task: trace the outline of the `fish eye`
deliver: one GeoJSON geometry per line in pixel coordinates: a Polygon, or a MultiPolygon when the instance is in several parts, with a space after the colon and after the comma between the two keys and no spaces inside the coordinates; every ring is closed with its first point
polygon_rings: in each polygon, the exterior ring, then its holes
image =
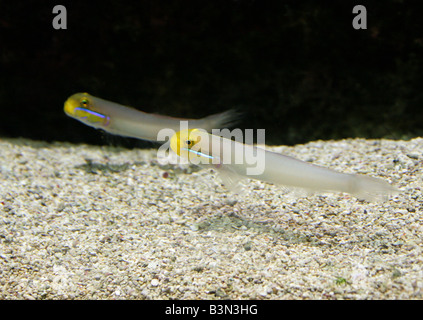
{"type": "Polygon", "coordinates": [[[84,98],[80,101],[81,106],[85,108],[87,108],[89,104],[89,103],[88,99],[84,98]]]}
{"type": "Polygon", "coordinates": [[[192,146],[193,142],[192,140],[186,140],[185,143],[186,143],[188,147],[192,146]]]}

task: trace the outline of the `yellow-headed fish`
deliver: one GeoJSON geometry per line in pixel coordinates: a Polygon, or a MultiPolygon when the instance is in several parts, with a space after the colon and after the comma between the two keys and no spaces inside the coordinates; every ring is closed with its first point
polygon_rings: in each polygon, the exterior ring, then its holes
{"type": "Polygon", "coordinates": [[[187,121],[190,128],[201,128],[210,131],[214,128],[221,128],[232,124],[237,116],[237,113],[231,110],[216,114],[200,119],[185,119],[146,113],[139,110],[92,96],[87,93],[77,93],[68,98],[64,105],[64,110],[67,115],[80,121],[87,125],[118,135],[153,141],[158,141],[158,134],[161,129],[168,128],[176,131],[180,130],[180,121],[187,121]]]}
{"type": "Polygon", "coordinates": [[[303,188],[313,191],[333,191],[350,193],[358,198],[370,201],[386,199],[390,195],[396,193],[396,189],[384,180],[364,175],[342,173],[323,167],[312,164],[287,156],[266,150],[252,145],[248,145],[208,133],[200,129],[191,129],[178,132],[170,139],[171,149],[181,157],[187,159],[192,163],[206,165],[211,165],[219,172],[224,184],[231,189],[236,189],[239,180],[243,178],[250,178],[280,185],[303,188]],[[258,163],[251,161],[255,157],[258,163]]]}

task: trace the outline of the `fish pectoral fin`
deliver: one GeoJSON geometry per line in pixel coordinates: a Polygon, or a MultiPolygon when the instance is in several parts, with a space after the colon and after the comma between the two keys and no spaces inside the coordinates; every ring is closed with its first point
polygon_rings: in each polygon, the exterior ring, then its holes
{"type": "Polygon", "coordinates": [[[219,164],[219,165],[214,166],[213,169],[217,171],[219,177],[222,182],[223,185],[229,190],[234,193],[240,194],[242,191],[242,186],[240,182],[244,179],[244,178],[227,166],[219,164]]]}

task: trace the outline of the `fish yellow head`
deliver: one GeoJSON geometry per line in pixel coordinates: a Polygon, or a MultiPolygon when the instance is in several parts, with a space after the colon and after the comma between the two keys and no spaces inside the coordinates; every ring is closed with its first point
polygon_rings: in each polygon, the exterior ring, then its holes
{"type": "Polygon", "coordinates": [[[218,165],[219,168],[222,164],[222,151],[221,147],[222,137],[212,135],[203,129],[189,129],[185,130],[182,130],[174,134],[170,139],[170,146],[172,150],[182,158],[188,160],[188,163],[199,165],[218,165]]]}
{"type": "Polygon", "coordinates": [[[93,97],[87,93],[76,93],[67,99],[64,105],[64,111],[67,115],[80,121],[88,125],[95,127],[103,127],[108,125],[110,121],[109,117],[96,110],[95,106],[93,102],[93,97]]]}
{"type": "Polygon", "coordinates": [[[180,156],[187,158],[190,151],[202,138],[197,134],[200,129],[188,129],[186,130],[182,130],[176,133],[171,137],[170,142],[171,149],[180,156]]]}

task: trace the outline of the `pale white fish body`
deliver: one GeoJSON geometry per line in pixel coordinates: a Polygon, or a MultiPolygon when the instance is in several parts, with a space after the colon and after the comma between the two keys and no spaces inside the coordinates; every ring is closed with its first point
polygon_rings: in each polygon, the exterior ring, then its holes
{"type": "Polygon", "coordinates": [[[65,103],[64,111],[67,115],[95,128],[101,129],[112,134],[146,140],[153,141],[158,141],[158,135],[161,130],[166,128],[174,130],[176,132],[181,130],[181,121],[187,121],[190,128],[201,128],[210,131],[215,128],[221,128],[231,124],[237,120],[238,115],[235,111],[231,110],[216,114],[200,119],[195,119],[179,118],[148,113],[110,101],[105,100],[85,93],[78,93],[70,97],[65,103]]]}
{"type": "Polygon", "coordinates": [[[350,193],[360,199],[369,200],[376,200],[383,199],[392,194],[397,190],[384,180],[363,175],[343,173],[296,159],[288,156],[265,150],[256,146],[248,145],[218,136],[209,134],[201,130],[194,129],[178,133],[171,139],[171,148],[181,156],[197,162],[202,159],[200,164],[212,166],[219,172],[225,185],[232,189],[236,189],[236,183],[243,178],[249,178],[280,185],[298,188],[302,188],[312,191],[333,191],[350,193]],[[262,168],[258,173],[252,175],[247,172],[258,166],[262,168]],[[186,141],[194,141],[192,148],[183,145],[186,141]],[[264,163],[253,163],[255,153],[257,162],[264,161],[264,163]],[[178,139],[179,145],[175,144],[178,139]],[[179,146],[179,154],[177,149],[179,146]]]}
{"type": "Polygon", "coordinates": [[[313,191],[333,191],[350,193],[360,199],[371,200],[382,199],[396,190],[386,181],[380,179],[363,175],[343,173],[331,169],[306,162],[287,156],[268,151],[265,151],[265,168],[263,173],[259,175],[249,177],[263,181],[287,186],[304,188],[313,191]]]}

